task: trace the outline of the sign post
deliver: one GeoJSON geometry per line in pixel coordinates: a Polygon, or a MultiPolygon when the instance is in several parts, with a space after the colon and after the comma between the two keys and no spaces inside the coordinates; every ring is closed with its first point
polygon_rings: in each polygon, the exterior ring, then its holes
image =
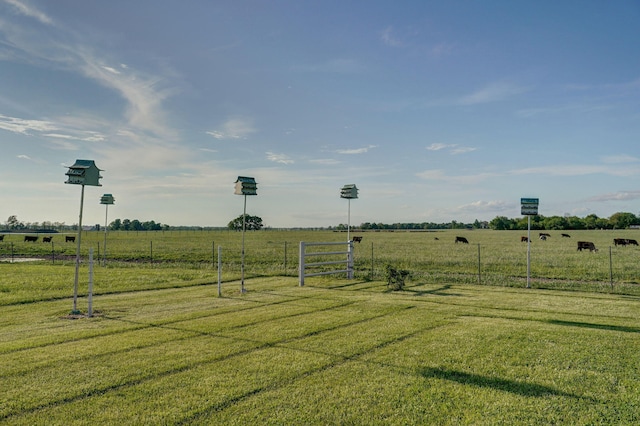
{"type": "Polygon", "coordinates": [[[539,214],[538,213],[539,198],[521,198],[521,214],[528,217],[527,249],[527,279],[526,288],[530,288],[530,249],[531,239],[530,232],[531,216],[539,214]]]}

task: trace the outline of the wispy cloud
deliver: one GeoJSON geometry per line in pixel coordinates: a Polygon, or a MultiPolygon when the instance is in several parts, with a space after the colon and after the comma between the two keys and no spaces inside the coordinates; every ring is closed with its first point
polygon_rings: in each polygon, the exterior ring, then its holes
{"type": "Polygon", "coordinates": [[[425,149],[432,151],[449,150],[449,153],[453,155],[458,155],[474,151],[478,148],[460,146],[457,144],[434,143],[429,146],[425,149]]]}
{"type": "Polygon", "coordinates": [[[32,159],[28,156],[23,154],[20,155],[18,155],[17,158],[21,159],[30,160],[32,159]]]}
{"type": "Polygon", "coordinates": [[[342,163],[338,160],[325,158],[327,159],[315,159],[309,160],[309,162],[314,164],[321,165],[336,165],[342,163]]]}
{"type": "Polygon", "coordinates": [[[45,14],[23,2],[18,0],[3,0],[7,3],[12,6],[16,13],[29,17],[33,18],[44,24],[52,24],[53,22],[51,18],[45,14]]]}
{"type": "Polygon", "coordinates": [[[416,176],[425,180],[440,181],[455,184],[475,184],[481,181],[495,177],[500,175],[493,173],[481,173],[470,175],[447,175],[442,169],[433,169],[431,170],[426,170],[422,172],[416,173],[416,176]]]}
{"type": "Polygon", "coordinates": [[[370,150],[377,147],[376,145],[369,145],[366,147],[350,149],[342,149],[335,151],[339,154],[351,155],[362,154],[366,153],[370,150]]]}
{"type": "Polygon", "coordinates": [[[527,88],[510,83],[499,82],[490,84],[468,95],[462,97],[458,100],[458,104],[463,105],[471,105],[488,103],[502,101],[511,97],[519,95],[529,90],[528,88],[527,88]]]}
{"type": "Polygon", "coordinates": [[[640,190],[635,190],[633,191],[619,191],[619,192],[603,194],[588,198],[587,201],[595,202],[618,201],[624,201],[640,199],[640,190]]]}
{"type": "Polygon", "coordinates": [[[622,155],[607,156],[602,158],[602,161],[607,164],[614,164],[631,163],[640,162],[640,158],[625,154],[620,154],[622,155]]]}
{"type": "Polygon", "coordinates": [[[235,118],[230,118],[224,123],[222,125],[220,129],[205,132],[217,139],[245,139],[251,134],[256,132],[256,130],[253,126],[252,120],[246,118],[234,117],[235,118]]]}
{"type": "Polygon", "coordinates": [[[459,206],[455,209],[458,211],[467,212],[489,212],[502,211],[513,210],[515,206],[513,203],[507,202],[501,200],[485,201],[479,200],[471,203],[459,206]]]}
{"type": "Polygon", "coordinates": [[[293,164],[294,162],[290,157],[284,154],[279,154],[271,152],[266,152],[267,158],[270,161],[283,164],[293,164]]]}
{"type": "Polygon", "coordinates": [[[394,30],[392,26],[387,26],[381,33],[380,39],[385,45],[393,47],[399,47],[403,46],[402,41],[394,34],[394,30]]]}

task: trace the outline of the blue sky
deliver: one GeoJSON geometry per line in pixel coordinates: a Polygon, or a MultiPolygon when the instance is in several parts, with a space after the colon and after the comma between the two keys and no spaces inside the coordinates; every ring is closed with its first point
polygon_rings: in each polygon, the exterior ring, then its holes
{"type": "Polygon", "coordinates": [[[258,183],[258,195],[247,199],[247,211],[271,227],[332,226],[347,222],[347,201],[338,197],[343,184],[357,184],[361,197],[351,201],[351,224],[490,220],[497,216],[520,217],[520,197],[540,198],[539,214],[608,217],[617,211],[640,213],[640,1],[400,1],[86,0],[0,0],[0,222],[15,214],[22,221],[56,221],[70,224],[78,222],[80,187],[64,184],[66,168],[78,159],[91,159],[103,170],[102,187],[86,187],[83,224],[104,223],[104,208],[98,201],[107,192],[117,199],[108,216],[177,225],[223,226],[242,213],[243,199],[232,193],[237,176],[253,176],[258,183]]]}

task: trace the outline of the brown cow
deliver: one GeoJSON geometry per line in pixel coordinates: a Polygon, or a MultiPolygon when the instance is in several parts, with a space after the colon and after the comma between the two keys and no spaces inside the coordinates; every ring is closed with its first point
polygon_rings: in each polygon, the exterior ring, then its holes
{"type": "Polygon", "coordinates": [[[521,236],[521,240],[519,241],[523,242],[527,242],[529,241],[528,237],[524,236],[521,236]]]}

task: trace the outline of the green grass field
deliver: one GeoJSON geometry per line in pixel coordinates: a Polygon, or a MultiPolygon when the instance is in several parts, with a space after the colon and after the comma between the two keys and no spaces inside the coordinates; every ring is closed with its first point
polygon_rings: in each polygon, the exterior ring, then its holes
{"type": "MultiPolygon", "coordinates": [[[[53,262],[46,257],[47,244],[24,244],[24,249],[44,261],[0,264],[0,423],[19,424],[303,424],[637,424],[640,420],[640,334],[639,247],[610,247],[613,237],[634,238],[634,231],[573,231],[569,240],[553,233],[549,241],[532,241],[532,288],[525,289],[526,245],[519,242],[520,232],[468,231],[429,233],[363,233],[363,243],[355,245],[356,278],[348,281],[343,275],[307,278],[304,287],[297,286],[297,241],[343,241],[344,233],[271,231],[247,234],[247,293],[240,294],[239,269],[240,234],[230,232],[110,233],[108,266],[94,265],[94,317],[71,316],[74,267],[73,257],[60,256],[53,262]],[[403,292],[389,292],[381,272],[386,262],[413,272],[403,292]],[[219,298],[214,258],[218,245],[223,247],[222,294],[219,298]],[[594,241],[599,253],[576,252],[577,239],[594,241]],[[453,244],[455,234],[469,238],[470,245],[453,244]]],[[[85,258],[81,269],[79,310],[87,312],[87,267],[85,258]]],[[[103,234],[87,233],[83,251],[103,240],[103,234]]],[[[75,245],[61,243],[59,248],[75,254],[75,245]]]]}
{"type": "MultiPolygon", "coordinates": [[[[299,287],[294,277],[258,277],[247,281],[248,292],[240,295],[238,281],[223,284],[223,297],[218,297],[216,284],[204,285],[200,276],[194,280],[183,279],[181,286],[107,294],[94,298],[96,317],[69,319],[70,298],[1,305],[0,310],[0,422],[10,424],[386,424],[636,424],[640,419],[640,330],[639,297],[551,290],[502,288],[488,286],[414,283],[401,292],[389,292],[381,281],[308,278],[306,287],[299,287]]],[[[56,266],[31,266],[23,275],[43,276],[56,266]]],[[[38,284],[32,278],[31,292],[38,293],[38,284]]]]}

